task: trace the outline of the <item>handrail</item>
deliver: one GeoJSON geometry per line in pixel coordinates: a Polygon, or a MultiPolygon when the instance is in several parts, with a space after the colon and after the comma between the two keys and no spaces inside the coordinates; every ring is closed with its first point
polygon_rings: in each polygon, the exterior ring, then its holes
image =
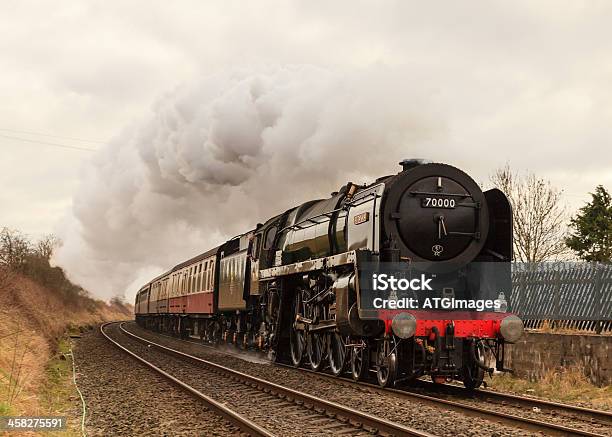
{"type": "Polygon", "coordinates": [[[344,210],[348,210],[348,208],[370,196],[379,197],[379,196],[374,190],[366,195],[357,199],[355,199],[345,203],[342,207],[329,211],[310,217],[292,225],[287,226],[281,229],[279,232],[280,233],[284,232],[285,230],[297,228],[298,229],[305,229],[301,225],[305,223],[311,222],[314,224],[321,224],[326,221],[321,221],[317,222],[314,219],[324,216],[331,220],[331,217],[337,212],[344,210]]]}

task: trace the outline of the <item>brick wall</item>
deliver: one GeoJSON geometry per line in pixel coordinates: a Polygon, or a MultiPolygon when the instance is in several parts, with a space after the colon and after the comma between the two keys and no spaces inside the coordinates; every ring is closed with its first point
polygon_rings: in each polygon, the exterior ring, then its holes
{"type": "Polygon", "coordinates": [[[585,373],[594,385],[602,386],[612,384],[612,335],[589,335],[557,334],[528,332],[515,344],[510,346],[507,356],[507,367],[514,369],[517,375],[532,380],[536,380],[549,370],[577,366],[584,368],[585,373]]]}

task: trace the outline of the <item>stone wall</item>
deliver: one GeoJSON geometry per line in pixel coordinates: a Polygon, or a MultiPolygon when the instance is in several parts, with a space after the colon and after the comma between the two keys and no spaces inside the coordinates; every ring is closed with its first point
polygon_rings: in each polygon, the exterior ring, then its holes
{"type": "Polygon", "coordinates": [[[597,386],[612,385],[612,335],[590,335],[560,334],[528,332],[515,344],[510,346],[506,356],[507,360],[506,366],[514,370],[517,376],[523,377],[533,381],[538,379],[549,370],[573,367],[583,368],[586,376],[597,386]]]}

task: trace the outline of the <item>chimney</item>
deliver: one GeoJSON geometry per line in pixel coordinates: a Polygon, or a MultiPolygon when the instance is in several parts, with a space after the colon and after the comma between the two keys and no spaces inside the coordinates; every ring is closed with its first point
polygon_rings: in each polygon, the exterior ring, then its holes
{"type": "Polygon", "coordinates": [[[431,160],[423,159],[404,159],[399,163],[402,167],[402,171],[406,171],[412,168],[423,164],[428,164],[433,162],[431,160]]]}

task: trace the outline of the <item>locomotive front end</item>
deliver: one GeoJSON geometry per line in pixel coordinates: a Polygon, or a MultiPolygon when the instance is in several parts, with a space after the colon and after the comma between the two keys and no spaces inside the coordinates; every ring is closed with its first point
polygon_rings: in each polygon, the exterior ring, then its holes
{"type": "Polygon", "coordinates": [[[378,258],[372,258],[373,262],[363,263],[359,276],[360,316],[365,319],[376,318],[383,321],[384,329],[376,342],[366,342],[381,385],[390,385],[397,381],[412,379],[429,374],[436,383],[459,378],[469,388],[479,387],[486,372],[504,370],[504,344],[518,340],[524,327],[519,318],[507,312],[511,293],[510,263],[512,256],[512,221],[510,204],[502,192],[495,189],[484,192],[466,173],[452,166],[413,160],[402,161],[403,171],[385,180],[385,187],[380,206],[380,248],[378,258]],[[377,343],[373,349],[369,343],[377,343]]]}

